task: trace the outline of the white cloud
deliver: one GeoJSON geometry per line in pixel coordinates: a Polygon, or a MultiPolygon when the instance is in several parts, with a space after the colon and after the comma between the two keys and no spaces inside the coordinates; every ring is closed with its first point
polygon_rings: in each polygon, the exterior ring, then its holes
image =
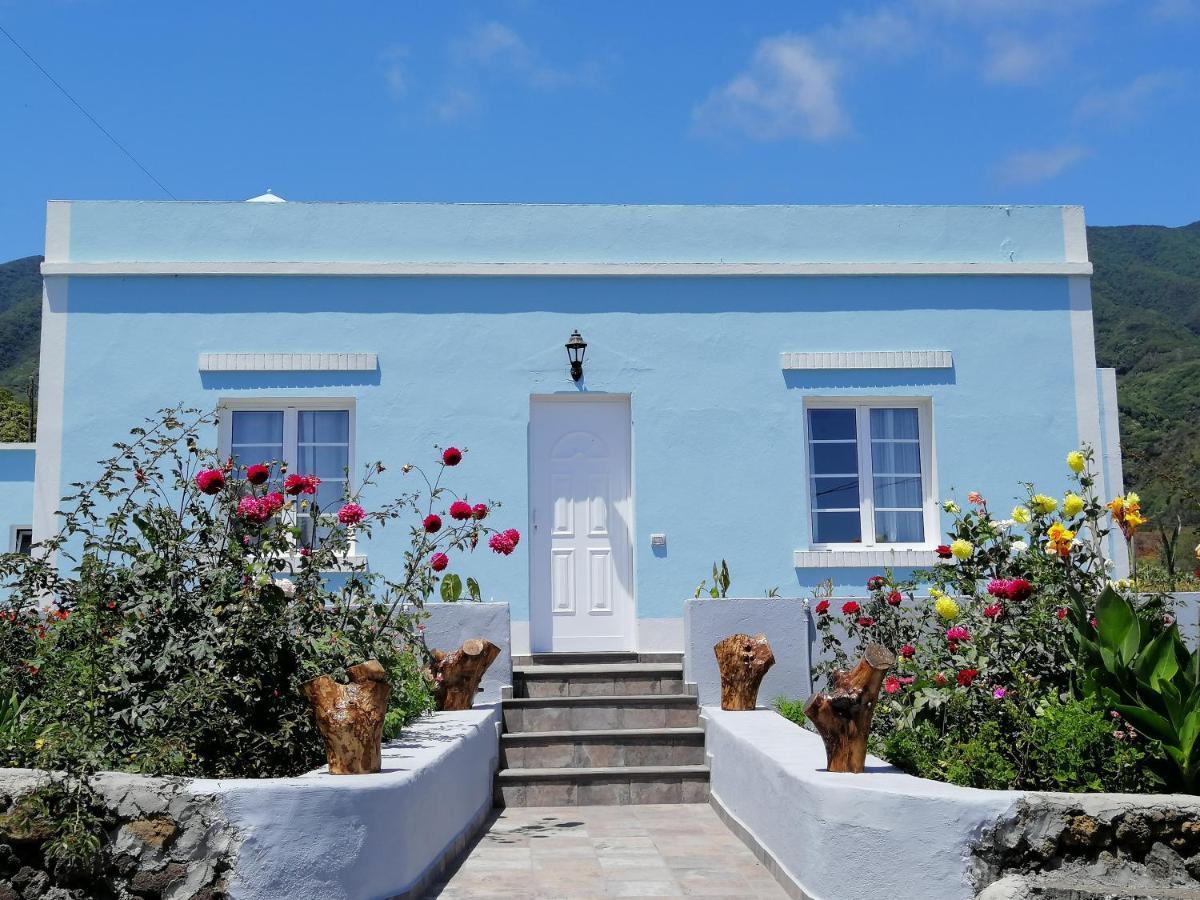
{"type": "Polygon", "coordinates": [[[403,46],[394,46],[380,54],[380,63],[384,79],[392,96],[401,97],[407,93],[409,82],[405,63],[409,54],[408,48],[403,46]]]}
{"type": "Polygon", "coordinates": [[[1095,91],[1084,96],[1077,106],[1075,112],[1076,117],[1082,119],[1105,119],[1117,124],[1128,123],[1138,118],[1155,99],[1180,83],[1183,77],[1181,73],[1165,71],[1140,75],[1124,86],[1105,91],[1095,91]]]}
{"type": "Polygon", "coordinates": [[[490,21],[472,28],[465,36],[453,42],[451,47],[452,55],[460,65],[496,71],[506,71],[537,87],[552,88],[576,83],[594,81],[598,67],[592,62],[586,62],[573,69],[557,67],[548,63],[534,51],[520,34],[508,25],[495,21],[490,21]]]}
{"type": "Polygon", "coordinates": [[[755,49],[747,69],[716,90],[693,110],[694,123],[704,131],[737,130],[757,140],[773,140],[798,137],[816,141],[828,140],[847,131],[850,125],[838,95],[839,66],[836,61],[819,51],[810,38],[797,35],[783,35],[762,40],[755,49]]]}
{"type": "Polygon", "coordinates": [[[1051,180],[1091,154],[1087,148],[1076,146],[1062,146],[1056,148],[1018,152],[1001,162],[996,173],[1001,185],[1029,185],[1051,180]]]}
{"type": "Polygon", "coordinates": [[[1037,82],[1063,54],[1055,40],[1034,41],[1009,33],[999,33],[988,36],[988,51],[984,64],[984,76],[989,82],[1001,84],[1025,85],[1037,82]]]}
{"type": "Polygon", "coordinates": [[[451,88],[444,92],[443,96],[432,104],[432,109],[436,117],[445,122],[457,120],[475,111],[478,105],[478,99],[474,93],[461,88],[451,88]]]}

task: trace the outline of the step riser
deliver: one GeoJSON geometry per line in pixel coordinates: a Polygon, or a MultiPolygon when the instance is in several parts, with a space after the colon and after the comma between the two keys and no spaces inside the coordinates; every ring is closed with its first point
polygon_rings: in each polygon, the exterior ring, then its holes
{"type": "Polygon", "coordinates": [[[651,676],[631,674],[623,675],[522,676],[517,677],[514,689],[515,696],[533,698],[574,697],[618,695],[680,694],[685,693],[682,676],[651,676]]]}
{"type": "Polygon", "coordinates": [[[707,802],[709,794],[707,777],[697,776],[677,779],[652,780],[599,779],[554,781],[541,779],[527,783],[502,783],[497,786],[495,800],[497,805],[510,807],[698,803],[707,802]]]}
{"type": "Polygon", "coordinates": [[[544,742],[516,742],[502,745],[502,767],[510,769],[535,768],[683,765],[701,765],[705,763],[703,736],[699,735],[692,739],[675,738],[611,741],[594,740],[584,741],[555,740],[544,742]]]}
{"type": "Polygon", "coordinates": [[[532,655],[518,655],[513,657],[513,666],[584,664],[658,663],[682,664],[683,655],[679,653],[547,653],[532,655]]]}
{"type": "Polygon", "coordinates": [[[694,704],[589,704],[574,706],[527,706],[505,707],[503,712],[505,730],[515,732],[688,727],[696,727],[699,723],[698,707],[694,704]]]}

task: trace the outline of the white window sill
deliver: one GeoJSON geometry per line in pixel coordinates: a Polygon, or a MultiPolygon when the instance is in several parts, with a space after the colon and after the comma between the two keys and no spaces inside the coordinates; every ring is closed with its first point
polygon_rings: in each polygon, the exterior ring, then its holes
{"type": "Polygon", "coordinates": [[[863,548],[849,549],[809,550],[794,550],[794,568],[821,568],[850,567],[877,568],[890,566],[900,568],[926,567],[934,565],[939,561],[935,550],[863,548]]]}
{"type": "MultiPolygon", "coordinates": [[[[319,571],[323,573],[332,573],[359,570],[367,563],[367,555],[347,555],[339,558],[338,562],[331,566],[320,567],[319,571]]],[[[299,570],[304,557],[297,554],[284,557],[284,560],[288,563],[292,570],[299,570]]],[[[289,573],[285,571],[276,574],[285,577],[289,573]]]]}

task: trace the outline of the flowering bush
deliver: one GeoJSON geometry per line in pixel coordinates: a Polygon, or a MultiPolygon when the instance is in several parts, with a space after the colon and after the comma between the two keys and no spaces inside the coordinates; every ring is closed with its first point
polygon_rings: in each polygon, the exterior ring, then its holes
{"type": "MultiPolygon", "coordinates": [[[[12,591],[9,610],[0,624],[0,695],[19,698],[22,721],[36,738],[9,744],[9,762],[51,768],[106,768],[213,777],[290,775],[309,769],[323,759],[322,745],[298,686],[320,673],[343,679],[346,666],[378,657],[394,682],[388,732],[425,708],[428,690],[421,677],[421,608],[453,562],[493,535],[481,516],[453,517],[444,529],[437,513],[461,501],[442,482],[448,467],[462,464],[464,452],[441,452],[434,474],[406,464],[401,473],[419,478],[417,489],[380,506],[364,499],[385,468],[372,462],[340,501],[323,509],[316,503],[316,476],[288,472],[275,460],[221,460],[200,441],[215,425],[214,415],[174,408],[132,432],[91,483],[74,485],[57,535],[35,546],[33,556],[0,555],[0,578],[12,591]],[[410,541],[397,577],[387,578],[351,554],[352,542],[407,518],[410,541]],[[269,490],[273,475],[282,482],[283,492],[269,490]],[[318,527],[301,529],[301,515],[318,527]]],[[[500,533],[510,554],[520,536],[511,530],[500,533]]]]}
{"type": "MultiPolygon", "coordinates": [[[[951,500],[943,508],[954,516],[947,543],[938,548],[938,565],[904,582],[897,581],[890,572],[869,579],[867,601],[844,603],[838,616],[824,600],[813,609],[827,662],[816,667],[818,676],[851,665],[851,647],[875,641],[897,653],[897,665],[886,680],[875,718],[876,748],[912,770],[969,784],[945,767],[927,767],[914,747],[927,745],[931,734],[939,735],[947,747],[996,734],[1036,733],[1036,724],[1053,704],[1071,704],[1079,698],[1077,644],[1067,611],[1078,597],[1097,598],[1109,583],[1111,567],[1102,550],[1112,522],[1131,538],[1139,523],[1136,494],[1106,507],[1096,493],[1092,451],[1086,447],[1066,459],[1072,489],[1060,500],[1025,486],[1026,496],[1005,520],[993,515],[985,498],[972,491],[964,509],[951,500]]],[[[1016,757],[1019,744],[997,740],[993,746],[1007,762],[993,760],[990,772],[1012,771],[1012,786],[1037,786],[1038,773],[1016,757]]],[[[1139,734],[1102,722],[1115,754],[1139,734]],[[1126,741],[1119,748],[1115,731],[1126,741]]],[[[1167,615],[1164,598],[1156,597],[1145,604],[1151,618],[1167,615]]],[[[1090,716],[1104,718],[1104,709],[1072,709],[1070,715],[1076,724],[1090,716]]],[[[1146,748],[1146,756],[1162,755],[1160,748],[1146,748]]]]}

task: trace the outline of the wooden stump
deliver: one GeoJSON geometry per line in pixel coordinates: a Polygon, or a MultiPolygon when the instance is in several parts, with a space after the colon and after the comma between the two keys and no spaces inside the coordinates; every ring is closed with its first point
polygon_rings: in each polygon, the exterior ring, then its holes
{"type": "Polygon", "coordinates": [[[753,637],[745,634],[735,634],[723,640],[714,646],[721,677],[721,709],[743,711],[755,709],[759,687],[763,677],[776,660],[763,633],[753,637]]]}
{"type": "Polygon", "coordinates": [[[432,651],[431,676],[435,680],[434,696],[438,711],[470,710],[484,674],[500,653],[500,647],[485,639],[476,638],[465,641],[461,648],[448,653],[438,650],[432,651]]]}
{"type": "Polygon", "coordinates": [[[330,773],[335,775],[377,773],[381,768],[381,744],[383,723],[391,690],[383,667],[376,659],[347,668],[350,684],[339,684],[328,676],[321,676],[303,684],[301,690],[313,708],[317,725],[325,744],[330,773]]]}
{"type": "Polygon", "coordinates": [[[830,677],[830,689],[814,695],[805,708],[805,713],[823,739],[827,751],[828,771],[860,773],[864,770],[867,742],[874,710],[885,673],[895,662],[895,656],[882,645],[872,644],[867,646],[857,666],[850,673],[834,670],[830,677]]]}

